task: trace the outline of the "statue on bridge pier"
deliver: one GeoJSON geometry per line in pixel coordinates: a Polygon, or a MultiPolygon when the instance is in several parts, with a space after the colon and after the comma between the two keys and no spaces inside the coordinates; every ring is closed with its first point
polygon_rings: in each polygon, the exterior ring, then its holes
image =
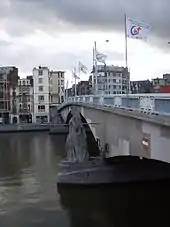
{"type": "Polygon", "coordinates": [[[72,117],[69,123],[69,133],[66,140],[66,146],[67,156],[67,160],[71,162],[82,162],[89,159],[88,148],[87,150],[86,133],[84,127],[82,123],[80,114],[76,107],[75,107],[71,109],[72,117]]]}

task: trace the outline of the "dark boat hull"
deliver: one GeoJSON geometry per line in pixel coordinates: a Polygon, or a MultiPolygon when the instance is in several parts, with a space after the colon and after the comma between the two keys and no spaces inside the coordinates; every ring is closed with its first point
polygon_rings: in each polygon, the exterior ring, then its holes
{"type": "Polygon", "coordinates": [[[155,181],[170,180],[170,164],[165,163],[157,161],[136,158],[129,156],[125,158],[123,156],[118,159],[118,161],[114,161],[110,162],[103,159],[95,159],[81,163],[74,163],[63,161],[60,164],[60,168],[61,170],[58,175],[57,183],[65,185],[84,185],[82,186],[94,185],[117,184],[138,182],[155,181]]]}

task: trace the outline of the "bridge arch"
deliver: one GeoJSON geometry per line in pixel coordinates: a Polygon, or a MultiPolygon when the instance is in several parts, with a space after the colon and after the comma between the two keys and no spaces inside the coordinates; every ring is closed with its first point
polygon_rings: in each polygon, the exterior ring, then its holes
{"type": "Polygon", "coordinates": [[[80,113],[82,124],[83,122],[83,126],[85,129],[87,138],[86,139],[89,153],[91,157],[94,157],[99,156],[100,152],[99,147],[95,138],[88,123],[87,122],[84,116],[80,113]]]}
{"type": "Polygon", "coordinates": [[[67,116],[67,118],[65,124],[68,125],[70,120],[71,120],[72,116],[72,114],[70,110],[67,116]]]}

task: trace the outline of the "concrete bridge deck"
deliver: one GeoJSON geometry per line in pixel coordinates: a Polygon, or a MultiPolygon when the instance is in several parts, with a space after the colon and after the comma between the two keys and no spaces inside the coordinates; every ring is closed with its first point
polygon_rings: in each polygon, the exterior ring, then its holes
{"type": "Polygon", "coordinates": [[[148,111],[145,112],[138,109],[119,107],[112,105],[104,104],[100,102],[90,102],[78,101],[74,102],[70,101],[63,104],[59,107],[59,111],[66,122],[67,118],[72,106],[76,106],[81,114],[85,118],[91,129],[95,138],[99,140],[101,147],[107,145],[109,151],[108,156],[110,157],[122,155],[132,155],[154,159],[169,162],[170,164],[170,116],[158,114],[154,112],[148,111]],[[95,123],[97,124],[90,124],[95,123]]]}

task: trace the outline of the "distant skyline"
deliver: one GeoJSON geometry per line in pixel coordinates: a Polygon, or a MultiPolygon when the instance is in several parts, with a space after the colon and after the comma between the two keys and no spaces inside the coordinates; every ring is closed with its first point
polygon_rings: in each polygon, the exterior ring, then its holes
{"type": "MultiPolygon", "coordinates": [[[[147,43],[136,40],[128,40],[128,65],[130,69],[132,80],[151,79],[157,77],[161,77],[163,73],[170,73],[170,45],[167,44],[170,39],[170,29],[165,28],[169,28],[170,20],[169,10],[170,4],[168,0],[157,1],[152,0],[148,0],[146,5],[142,0],[135,1],[129,0],[115,1],[117,0],[96,0],[92,1],[86,0],[64,0],[60,1],[50,0],[3,0],[0,4],[0,65],[14,65],[19,68],[20,76],[24,76],[32,74],[33,67],[41,65],[45,65],[52,69],[61,69],[66,71],[66,76],[71,82],[71,70],[80,61],[88,67],[90,72],[92,68],[92,52],[94,41],[97,41],[98,50],[108,55],[107,64],[121,65],[125,67],[124,54],[124,15],[125,13],[133,18],[149,23],[151,27],[147,43]],[[108,44],[104,40],[109,40],[108,44]]],[[[82,74],[81,79],[88,79],[87,75],[82,74]]]]}

